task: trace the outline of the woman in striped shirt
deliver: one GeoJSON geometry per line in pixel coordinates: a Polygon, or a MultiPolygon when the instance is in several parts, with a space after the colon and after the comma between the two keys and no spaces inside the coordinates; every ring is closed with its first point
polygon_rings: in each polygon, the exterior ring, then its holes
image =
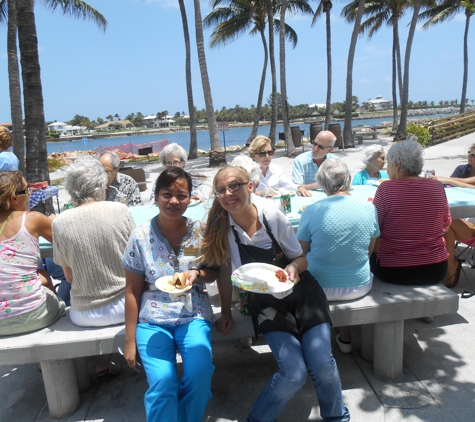
{"type": "Polygon", "coordinates": [[[373,274],[385,281],[400,284],[435,284],[444,280],[447,274],[448,256],[444,240],[444,236],[452,221],[449,207],[443,185],[435,180],[419,177],[424,164],[422,146],[415,141],[407,140],[392,146],[387,155],[388,164],[387,169],[390,180],[380,183],[373,202],[377,209],[381,235],[379,249],[371,255],[370,263],[373,274]]]}

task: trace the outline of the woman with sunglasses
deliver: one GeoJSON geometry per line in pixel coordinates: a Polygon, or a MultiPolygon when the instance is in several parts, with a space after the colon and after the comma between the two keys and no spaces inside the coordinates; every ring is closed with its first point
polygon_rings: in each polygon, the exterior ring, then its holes
{"type": "Polygon", "coordinates": [[[40,260],[40,251],[38,239],[41,236],[52,242],[52,220],[38,212],[29,212],[29,196],[31,192],[29,186],[19,171],[0,171],[0,290],[2,294],[0,298],[0,336],[19,334],[38,330],[54,323],[63,313],[65,305],[47,285],[47,280],[40,277],[37,271],[37,267],[40,260]]]}
{"type": "Polygon", "coordinates": [[[226,334],[232,328],[231,303],[232,286],[230,277],[233,270],[247,263],[273,263],[284,268],[295,283],[292,291],[281,299],[269,294],[250,293],[252,319],[256,334],[262,333],[277,360],[280,369],[272,377],[249,412],[247,422],[275,421],[290,400],[306,382],[308,372],[310,372],[318,397],[321,415],[325,421],[350,421],[349,410],[344,405],[339,374],[331,351],[330,332],[331,317],[325,295],[319,284],[307,270],[307,261],[291,225],[285,215],[275,208],[263,206],[262,201],[256,202],[252,196],[253,184],[247,171],[239,167],[227,167],[218,171],[214,181],[215,198],[209,212],[202,242],[202,254],[208,265],[219,266],[218,286],[221,303],[221,317],[218,323],[219,328],[226,334]]]}
{"type": "Polygon", "coordinates": [[[280,188],[287,190],[297,190],[297,185],[291,182],[285,175],[279,166],[271,163],[274,152],[270,139],[264,136],[260,135],[253,140],[249,147],[249,155],[259,166],[261,170],[261,179],[258,187],[255,193],[261,196],[270,196],[277,195],[280,188]]]}

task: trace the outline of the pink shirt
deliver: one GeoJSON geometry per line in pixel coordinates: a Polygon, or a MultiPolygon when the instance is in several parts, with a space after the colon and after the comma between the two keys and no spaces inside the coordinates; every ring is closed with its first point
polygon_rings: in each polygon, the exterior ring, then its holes
{"type": "Polygon", "coordinates": [[[33,310],[40,306],[46,299],[46,294],[42,289],[41,282],[37,273],[37,268],[40,258],[40,252],[38,239],[31,235],[27,230],[24,224],[25,222],[26,212],[24,212],[21,227],[17,234],[10,238],[0,242],[0,318],[7,318],[19,315],[33,310]]]}
{"type": "Polygon", "coordinates": [[[377,207],[379,225],[381,233],[378,257],[382,267],[401,267],[425,265],[439,263],[448,259],[444,238],[444,227],[448,227],[452,221],[449,207],[443,185],[436,180],[419,178],[415,179],[404,178],[396,180],[385,181],[378,187],[373,203],[377,207]]]}

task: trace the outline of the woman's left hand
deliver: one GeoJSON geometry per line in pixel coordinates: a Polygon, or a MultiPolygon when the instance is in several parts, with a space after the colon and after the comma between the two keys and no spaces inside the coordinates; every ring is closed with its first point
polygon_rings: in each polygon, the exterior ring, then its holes
{"type": "Polygon", "coordinates": [[[290,280],[291,280],[296,284],[300,281],[299,274],[297,266],[293,263],[290,263],[285,269],[285,271],[289,274],[290,280]]]}

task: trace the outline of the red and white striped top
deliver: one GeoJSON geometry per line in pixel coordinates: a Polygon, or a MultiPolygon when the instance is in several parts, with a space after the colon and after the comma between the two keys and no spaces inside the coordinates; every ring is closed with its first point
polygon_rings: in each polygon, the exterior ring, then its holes
{"type": "Polygon", "coordinates": [[[378,187],[373,203],[377,209],[381,234],[378,255],[381,267],[401,267],[425,265],[439,263],[448,259],[444,238],[444,227],[448,227],[451,223],[451,215],[446,195],[442,184],[436,180],[420,178],[414,179],[405,178],[401,179],[385,181],[378,187]]]}

